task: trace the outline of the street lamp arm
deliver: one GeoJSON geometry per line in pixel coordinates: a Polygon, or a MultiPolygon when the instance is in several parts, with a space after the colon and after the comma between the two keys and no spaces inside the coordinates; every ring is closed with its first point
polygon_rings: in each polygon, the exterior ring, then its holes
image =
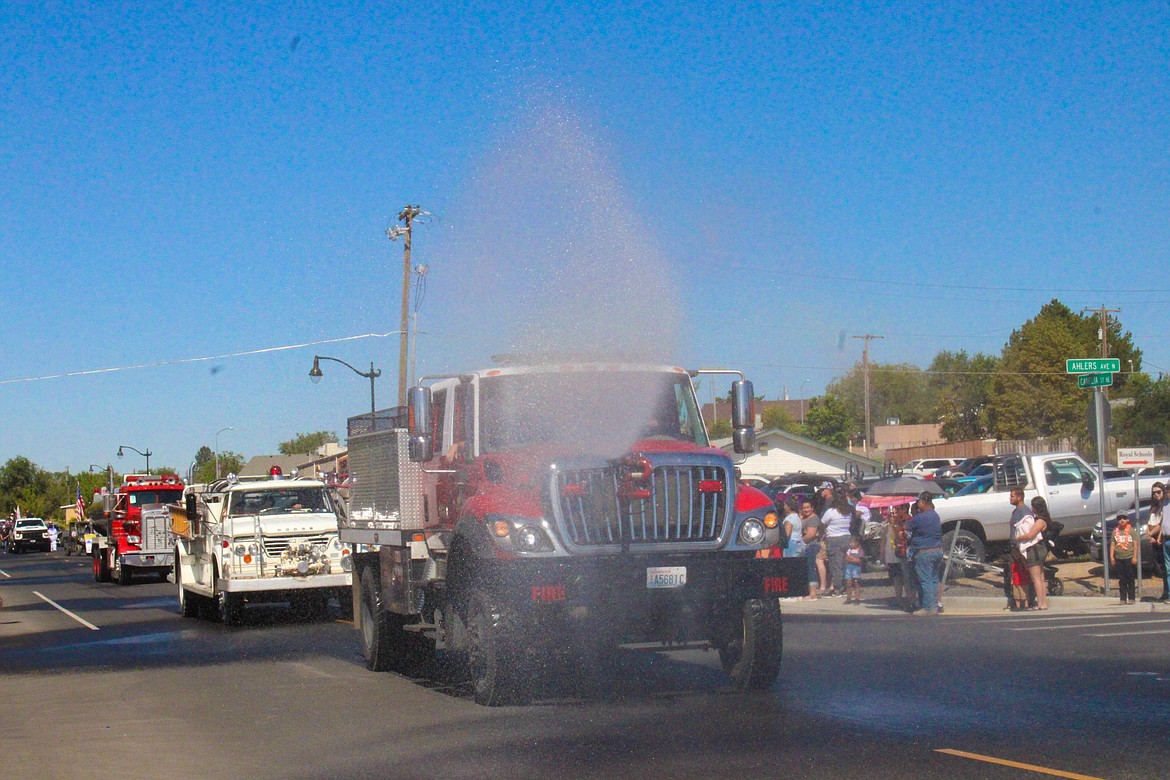
{"type": "Polygon", "coordinates": [[[146,452],[141,451],[134,447],[126,445],[120,445],[118,455],[120,458],[123,454],[122,450],[127,449],[131,450],[136,453],[144,457],[150,458],[149,457],[154,454],[147,448],[146,452]]]}
{"type": "Polygon", "coordinates": [[[370,379],[381,376],[381,371],[372,367],[370,372],[363,372],[344,361],[336,358],[325,356],[314,356],[314,365],[319,373],[319,366],[317,366],[318,361],[323,360],[327,360],[339,363],[349,368],[358,375],[370,379]]]}

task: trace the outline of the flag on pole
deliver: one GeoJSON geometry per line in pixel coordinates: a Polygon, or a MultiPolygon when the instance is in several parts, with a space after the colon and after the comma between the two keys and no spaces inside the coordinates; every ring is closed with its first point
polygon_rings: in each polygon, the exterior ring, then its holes
{"type": "Polygon", "coordinates": [[[76,508],[77,519],[80,520],[84,519],[85,502],[84,501],[79,487],[78,485],[76,496],[75,508],[76,508]]]}

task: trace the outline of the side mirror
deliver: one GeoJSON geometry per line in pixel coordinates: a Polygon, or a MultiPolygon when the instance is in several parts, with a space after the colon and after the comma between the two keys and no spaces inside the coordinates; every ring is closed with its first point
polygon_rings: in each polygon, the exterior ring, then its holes
{"type": "Polygon", "coordinates": [[[434,458],[434,444],[431,432],[432,428],[431,411],[432,397],[430,388],[417,386],[408,389],[408,407],[409,457],[412,462],[428,462],[434,458]]]}
{"type": "Polygon", "coordinates": [[[754,452],[755,442],[754,390],[751,380],[739,380],[732,383],[731,394],[732,422],[733,430],[733,446],[735,453],[746,454],[754,452]]]}
{"type": "Polygon", "coordinates": [[[194,493],[188,493],[185,497],[185,507],[188,518],[192,521],[196,518],[198,510],[197,507],[196,497],[194,493]]]}
{"type": "Polygon", "coordinates": [[[1083,489],[1091,491],[1094,487],[1095,481],[1092,475],[1087,474],[1083,476],[1082,485],[1083,489]]]}

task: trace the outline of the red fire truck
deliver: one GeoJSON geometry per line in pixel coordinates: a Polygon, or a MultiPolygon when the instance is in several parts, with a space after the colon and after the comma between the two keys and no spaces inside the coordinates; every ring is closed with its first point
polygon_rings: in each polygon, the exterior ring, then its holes
{"type": "Polygon", "coordinates": [[[760,490],[737,484],[733,459],[709,443],[691,379],[700,373],[733,373],[734,450],[749,453],[754,443],[751,383],[737,372],[701,371],[646,364],[534,361],[461,374],[426,378],[410,391],[409,429],[350,431],[349,456],[352,485],[347,515],[339,517],[340,539],[354,548],[353,601],[366,664],[371,670],[428,671],[438,650],[467,676],[479,704],[520,703],[531,694],[537,671],[554,658],[570,656],[569,674],[591,673],[618,645],[649,642],[665,650],[694,644],[716,649],[735,690],[768,688],[779,674],[782,640],[779,598],[807,593],[805,560],[773,556],[782,542],[776,508],[760,490]]]}
{"type": "Polygon", "coordinates": [[[167,505],[182,502],[184,483],[173,475],[128,474],[124,476],[123,484],[107,497],[107,508],[103,524],[94,524],[98,535],[92,547],[93,572],[96,583],[114,580],[123,585],[130,584],[134,575],[153,573],[164,581],[172,569],[174,558],[170,516],[167,505]]]}

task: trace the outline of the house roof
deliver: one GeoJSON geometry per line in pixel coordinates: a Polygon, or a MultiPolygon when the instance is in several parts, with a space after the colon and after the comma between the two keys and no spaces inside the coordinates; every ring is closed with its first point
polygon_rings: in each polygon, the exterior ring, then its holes
{"type": "MultiPolygon", "coordinates": [[[[880,472],[884,465],[882,461],[830,446],[809,438],[776,428],[756,432],[756,440],[765,439],[787,441],[822,452],[833,457],[855,462],[876,472],[880,472]]],[[[733,448],[733,438],[724,438],[712,441],[712,445],[728,451],[733,448]]]]}

